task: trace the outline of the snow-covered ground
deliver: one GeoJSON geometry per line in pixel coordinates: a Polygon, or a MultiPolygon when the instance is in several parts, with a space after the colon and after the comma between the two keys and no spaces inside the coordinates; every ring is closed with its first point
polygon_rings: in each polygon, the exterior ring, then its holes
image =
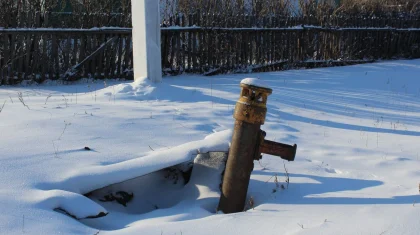
{"type": "Polygon", "coordinates": [[[146,82],[131,83],[114,81],[80,82],[74,85],[50,85],[18,87],[0,87],[0,234],[261,234],[420,234],[420,220],[420,60],[394,61],[344,67],[262,73],[247,76],[259,78],[274,91],[269,98],[267,120],[263,128],[267,133],[267,139],[298,145],[296,161],[290,163],[271,156],[264,156],[260,163],[256,162],[249,189],[249,197],[253,197],[254,207],[242,213],[226,215],[216,213],[219,192],[213,183],[218,180],[219,171],[204,167],[194,169],[191,181],[185,186],[167,186],[160,191],[155,188],[164,179],[162,170],[125,183],[134,190],[150,193],[126,208],[114,202],[99,203],[81,195],[96,189],[193,159],[196,153],[212,150],[226,151],[233,122],[232,112],[240,90],[239,84],[244,75],[222,75],[214,77],[186,76],[166,77],[161,84],[154,85],[146,82]],[[77,220],[53,210],[59,207],[79,218],[102,212],[110,213],[102,218],[77,220]],[[154,199],[152,211],[132,206],[147,205],[149,199],[154,199]],[[289,173],[290,185],[285,184],[285,167],[289,173]]]}

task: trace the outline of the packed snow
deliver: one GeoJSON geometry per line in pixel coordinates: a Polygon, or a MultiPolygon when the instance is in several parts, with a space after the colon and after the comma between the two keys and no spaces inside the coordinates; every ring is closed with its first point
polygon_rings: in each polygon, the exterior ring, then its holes
{"type": "Polygon", "coordinates": [[[161,83],[155,84],[143,79],[133,82],[113,80],[101,81],[84,80],[71,85],[64,85],[51,81],[43,85],[9,86],[0,87],[0,234],[243,234],[418,234],[420,230],[420,149],[418,145],[420,133],[420,60],[401,60],[343,67],[261,73],[246,75],[258,79],[274,91],[269,97],[267,119],[262,129],[267,132],[267,139],[298,146],[295,162],[286,162],[276,157],[265,155],[260,162],[255,162],[248,193],[249,202],[243,213],[223,214],[217,212],[221,168],[220,161],[212,167],[202,159],[208,151],[227,151],[234,121],[232,114],[239,95],[243,75],[222,75],[211,77],[188,75],[165,77],[161,83]],[[186,185],[165,177],[167,167],[194,162],[191,179],[186,185]],[[135,198],[125,206],[113,202],[103,202],[98,199],[111,190],[131,190],[135,198]]]}
{"type": "Polygon", "coordinates": [[[241,84],[243,84],[259,87],[263,88],[267,88],[270,89],[270,88],[263,80],[256,78],[246,78],[241,81],[241,84]]]}

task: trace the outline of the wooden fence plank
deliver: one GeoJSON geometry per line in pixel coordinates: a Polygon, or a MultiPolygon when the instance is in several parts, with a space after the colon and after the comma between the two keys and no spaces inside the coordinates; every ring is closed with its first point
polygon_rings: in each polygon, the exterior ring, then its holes
{"type": "MultiPolygon", "coordinates": [[[[96,64],[97,64],[96,68],[97,70],[97,74],[98,75],[94,76],[100,79],[104,78],[104,64],[105,54],[105,50],[102,50],[97,57],[96,64]]],[[[103,34],[104,35],[96,35],[98,36],[97,39],[94,44],[93,51],[94,51],[101,46],[103,42],[105,44],[107,35],[103,34]]]]}
{"type": "Polygon", "coordinates": [[[206,32],[207,39],[206,44],[207,42],[207,59],[208,69],[210,70],[214,68],[214,62],[213,58],[214,56],[214,49],[213,44],[214,42],[213,37],[210,37],[210,32],[206,32]]]}
{"type": "Polygon", "coordinates": [[[0,85],[3,84],[7,84],[8,77],[8,73],[9,55],[10,52],[9,47],[9,35],[3,34],[4,35],[0,35],[2,48],[1,56],[0,69],[0,85]]]}
{"type": "Polygon", "coordinates": [[[41,68],[40,64],[43,63],[41,59],[40,46],[41,41],[41,37],[37,35],[33,35],[33,42],[32,61],[32,70],[30,71],[34,76],[35,81],[39,82],[38,81],[40,77],[40,73],[39,73],[41,68]]]}
{"type": "Polygon", "coordinates": [[[42,62],[41,77],[41,82],[45,80],[46,78],[46,74],[49,66],[50,60],[47,60],[47,49],[48,37],[46,34],[41,36],[42,38],[42,47],[41,45],[42,50],[41,52],[42,58],[43,64],[42,62]]]}
{"type": "MultiPolygon", "coordinates": [[[[108,65],[110,69],[108,72],[107,77],[108,78],[115,78],[116,72],[117,63],[118,47],[118,40],[114,40],[111,45],[112,46],[108,47],[109,51],[109,60],[108,65]]],[[[116,35],[110,35],[111,38],[113,38],[117,39],[119,37],[116,35]]]]}
{"type": "MultiPolygon", "coordinates": [[[[84,58],[88,55],[92,53],[92,37],[95,35],[86,35],[86,44],[84,53],[84,58]]],[[[92,67],[92,65],[93,61],[90,61],[84,65],[85,71],[86,71],[85,74],[86,77],[94,77],[94,70],[92,67]]]]}
{"type": "Polygon", "coordinates": [[[59,77],[59,62],[58,45],[57,36],[56,34],[52,34],[52,39],[51,43],[52,51],[52,65],[50,69],[50,79],[58,79],[59,77]]]}
{"type": "MultiPolygon", "coordinates": [[[[87,38],[84,34],[80,35],[80,45],[79,58],[78,63],[85,58],[86,52],[85,54],[87,43],[87,38]]],[[[80,73],[82,77],[87,77],[88,72],[87,70],[88,66],[86,65],[87,66],[83,66],[83,72],[80,73]]]]}
{"type": "Polygon", "coordinates": [[[24,71],[24,75],[23,79],[27,79],[29,75],[31,73],[31,69],[32,65],[31,64],[32,50],[33,52],[32,45],[33,47],[31,37],[33,36],[29,34],[27,35],[26,36],[25,51],[26,55],[25,56],[25,61],[23,71],[24,71]]]}
{"type": "Polygon", "coordinates": [[[174,69],[175,52],[175,45],[176,47],[175,40],[176,40],[175,35],[176,32],[172,32],[169,34],[170,42],[170,53],[168,55],[170,56],[168,68],[173,71],[174,69]]]}
{"type": "Polygon", "coordinates": [[[72,38],[70,37],[72,36],[71,34],[64,38],[63,43],[64,48],[60,49],[62,50],[63,57],[63,61],[62,68],[63,66],[63,71],[66,71],[72,67],[70,64],[71,57],[71,42],[72,38]]]}
{"type": "Polygon", "coordinates": [[[124,65],[125,78],[129,78],[128,76],[128,72],[125,72],[125,71],[130,69],[130,57],[132,57],[132,52],[130,51],[131,37],[132,36],[130,36],[126,38],[125,43],[125,61],[124,65]]]}
{"type": "Polygon", "coordinates": [[[17,76],[16,74],[17,81],[15,81],[12,83],[19,82],[22,80],[23,80],[24,58],[25,54],[24,50],[25,46],[25,35],[19,35],[18,38],[17,43],[18,41],[18,50],[16,53],[17,59],[16,57],[17,65],[17,76]]]}
{"type": "Polygon", "coordinates": [[[123,59],[122,61],[123,49],[123,42],[122,35],[119,35],[118,42],[118,53],[116,62],[117,66],[117,78],[120,78],[122,73],[121,74],[121,70],[123,59]]]}
{"type": "MultiPolygon", "coordinates": [[[[92,77],[96,77],[100,78],[101,76],[100,74],[102,71],[97,71],[97,68],[99,60],[99,56],[91,60],[90,61],[90,73],[92,77]],[[100,72],[98,73],[96,72],[100,72]]],[[[97,42],[98,38],[96,37],[99,35],[92,35],[90,38],[89,46],[90,44],[89,52],[87,53],[92,54],[98,46],[97,42]]]]}
{"type": "Polygon", "coordinates": [[[79,45],[79,35],[75,34],[74,37],[71,42],[72,42],[71,58],[71,62],[70,62],[73,66],[77,64],[79,60],[78,61],[79,45]]]}

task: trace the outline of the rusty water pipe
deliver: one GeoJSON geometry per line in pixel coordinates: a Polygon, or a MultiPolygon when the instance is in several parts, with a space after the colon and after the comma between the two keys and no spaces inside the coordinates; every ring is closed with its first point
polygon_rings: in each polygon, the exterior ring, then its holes
{"type": "Polygon", "coordinates": [[[266,133],[260,129],[265,121],[267,110],[267,98],[272,93],[272,89],[252,84],[245,84],[244,80],[241,84],[241,92],[240,97],[236,105],[234,114],[235,122],[234,129],[229,154],[223,179],[222,191],[219,203],[218,209],[225,213],[231,213],[240,212],[244,210],[251,173],[254,167],[253,160],[258,160],[262,158],[261,153],[277,156],[289,161],[294,161],[296,153],[297,145],[293,146],[266,140],[265,139],[266,133]]]}

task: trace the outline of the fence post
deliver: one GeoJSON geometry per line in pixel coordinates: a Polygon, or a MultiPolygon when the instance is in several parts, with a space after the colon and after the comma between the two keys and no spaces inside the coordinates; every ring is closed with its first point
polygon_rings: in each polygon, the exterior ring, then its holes
{"type": "Polygon", "coordinates": [[[161,53],[161,44],[160,42],[161,38],[159,13],[160,15],[159,6],[159,1],[153,0],[132,0],[132,22],[133,28],[132,32],[133,40],[134,79],[148,78],[150,80],[154,82],[161,82],[162,78],[161,53]]]}

